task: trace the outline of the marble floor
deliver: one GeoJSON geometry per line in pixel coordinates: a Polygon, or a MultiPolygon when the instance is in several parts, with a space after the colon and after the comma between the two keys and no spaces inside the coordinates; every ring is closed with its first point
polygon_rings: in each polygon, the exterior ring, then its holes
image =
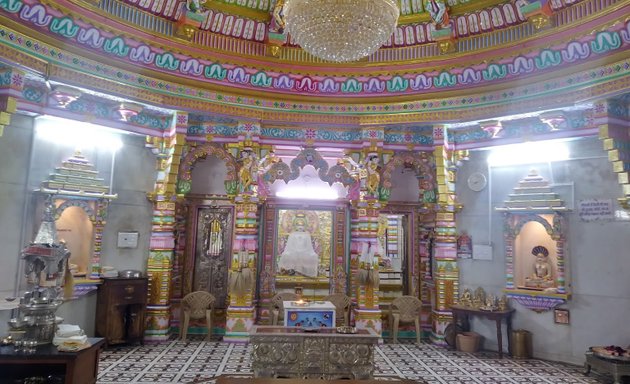
{"type": "MultiPolygon", "coordinates": [[[[472,354],[453,351],[426,343],[418,345],[409,341],[398,344],[384,343],[375,350],[375,378],[385,380],[396,377],[410,379],[431,384],[458,383],[498,383],[512,384],[529,383],[562,384],[611,383],[612,378],[595,374],[584,377],[581,366],[537,360],[498,359],[497,354],[492,352],[472,354]]],[[[186,342],[174,340],[162,344],[115,347],[102,351],[97,384],[114,383],[214,383],[213,378],[222,375],[242,377],[251,377],[251,346],[213,341],[208,342],[193,338],[186,342]]]]}

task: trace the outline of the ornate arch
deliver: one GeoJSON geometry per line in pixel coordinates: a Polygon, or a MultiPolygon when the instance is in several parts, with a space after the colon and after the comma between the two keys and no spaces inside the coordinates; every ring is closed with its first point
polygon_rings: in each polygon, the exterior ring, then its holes
{"type": "Polygon", "coordinates": [[[510,236],[514,238],[519,235],[524,225],[530,222],[536,222],[542,225],[549,236],[555,241],[561,240],[563,236],[562,229],[563,220],[561,215],[554,213],[553,218],[553,224],[551,224],[539,214],[531,213],[533,214],[527,214],[511,215],[514,217],[513,221],[507,221],[506,236],[510,236]]]}
{"type": "Polygon", "coordinates": [[[63,199],[64,201],[56,208],[55,213],[55,220],[58,220],[66,209],[70,207],[77,207],[81,208],[85,212],[92,223],[94,224],[96,220],[96,214],[93,208],[89,205],[89,200],[85,200],[69,199],[67,200],[63,199]]]}
{"type": "Polygon", "coordinates": [[[317,170],[319,178],[330,185],[336,182],[342,183],[345,187],[350,187],[356,184],[357,180],[352,176],[347,167],[338,163],[330,168],[327,162],[315,148],[303,148],[288,165],[280,161],[276,162],[267,170],[261,174],[262,181],[270,185],[277,179],[283,180],[287,183],[298,178],[300,174],[301,169],[308,165],[312,165],[317,170]]]}
{"type": "Polygon", "coordinates": [[[225,181],[226,189],[229,195],[232,189],[236,190],[237,178],[237,170],[238,168],[236,160],[230,153],[221,146],[209,143],[205,143],[195,147],[186,154],[182,160],[178,173],[179,177],[177,188],[178,194],[186,194],[191,190],[192,176],[192,171],[194,167],[199,159],[206,159],[208,155],[216,157],[224,161],[227,168],[227,177],[225,181]]]}
{"type": "Polygon", "coordinates": [[[394,169],[399,166],[404,166],[413,170],[418,178],[419,186],[420,189],[424,190],[428,189],[435,190],[437,187],[435,180],[435,163],[431,153],[429,152],[397,152],[385,165],[381,171],[382,187],[391,193],[392,184],[391,180],[394,169]],[[428,183],[424,187],[419,183],[428,183]]]}

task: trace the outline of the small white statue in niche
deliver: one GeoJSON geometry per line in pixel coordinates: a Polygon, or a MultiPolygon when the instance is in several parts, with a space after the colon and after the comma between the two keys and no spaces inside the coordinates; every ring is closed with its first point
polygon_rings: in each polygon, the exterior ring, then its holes
{"type": "Polygon", "coordinates": [[[533,266],[533,272],[531,276],[525,278],[525,287],[545,290],[554,287],[555,281],[553,274],[553,267],[549,257],[549,251],[544,246],[538,245],[532,249],[532,255],[536,256],[533,266]]]}

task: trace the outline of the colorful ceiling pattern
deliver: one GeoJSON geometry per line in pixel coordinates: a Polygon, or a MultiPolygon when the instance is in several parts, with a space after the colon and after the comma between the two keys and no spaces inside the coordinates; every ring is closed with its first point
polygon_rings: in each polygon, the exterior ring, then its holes
{"type": "MultiPolygon", "coordinates": [[[[101,0],[96,7],[93,1],[69,0],[1,0],[0,11],[0,52],[7,64],[18,62],[31,69],[20,87],[15,87],[12,79],[1,79],[8,88],[19,89],[21,110],[41,113],[90,116],[104,121],[121,120],[116,101],[83,94],[62,106],[54,101],[46,80],[75,85],[145,104],[144,110],[121,123],[137,132],[159,135],[172,127],[172,116],[160,109],[192,111],[186,134],[192,140],[230,141],[238,137],[238,126],[243,120],[259,123],[261,141],[268,144],[309,140],[318,143],[344,143],[348,148],[362,145],[362,126],[383,126],[383,142],[388,149],[430,149],[434,144],[434,124],[458,123],[459,128],[449,130],[445,140],[462,147],[532,135],[592,135],[598,123],[585,111],[561,111],[562,118],[551,124],[541,117],[515,119],[492,129],[476,121],[546,108],[559,108],[621,94],[629,89],[630,19],[628,2],[612,0],[552,0],[554,29],[536,31],[520,10],[524,0],[512,2],[484,1],[477,4],[450,1],[454,31],[460,39],[460,52],[418,59],[413,55],[402,61],[396,56],[405,50],[385,49],[377,66],[369,61],[343,65],[280,60],[262,54],[246,54],[205,47],[173,37],[173,29],[184,13],[181,0],[101,0]],[[108,18],[111,4],[139,9],[140,15],[124,11],[129,16],[108,18]],[[146,23],[159,24],[159,32],[148,30],[146,23]]],[[[266,41],[268,19],[259,15],[268,13],[273,1],[216,0],[198,30],[213,36],[226,35],[247,45],[266,41]]],[[[390,46],[430,47],[436,47],[431,38],[431,24],[423,18],[419,0],[401,0],[403,18],[390,46]]]]}

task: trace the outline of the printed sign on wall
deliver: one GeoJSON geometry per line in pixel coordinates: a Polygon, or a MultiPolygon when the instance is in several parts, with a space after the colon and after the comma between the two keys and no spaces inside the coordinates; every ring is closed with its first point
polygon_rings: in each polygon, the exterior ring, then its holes
{"type": "Polygon", "coordinates": [[[614,219],[614,213],[612,199],[587,199],[578,201],[578,212],[579,216],[582,221],[610,221],[614,219]]]}

